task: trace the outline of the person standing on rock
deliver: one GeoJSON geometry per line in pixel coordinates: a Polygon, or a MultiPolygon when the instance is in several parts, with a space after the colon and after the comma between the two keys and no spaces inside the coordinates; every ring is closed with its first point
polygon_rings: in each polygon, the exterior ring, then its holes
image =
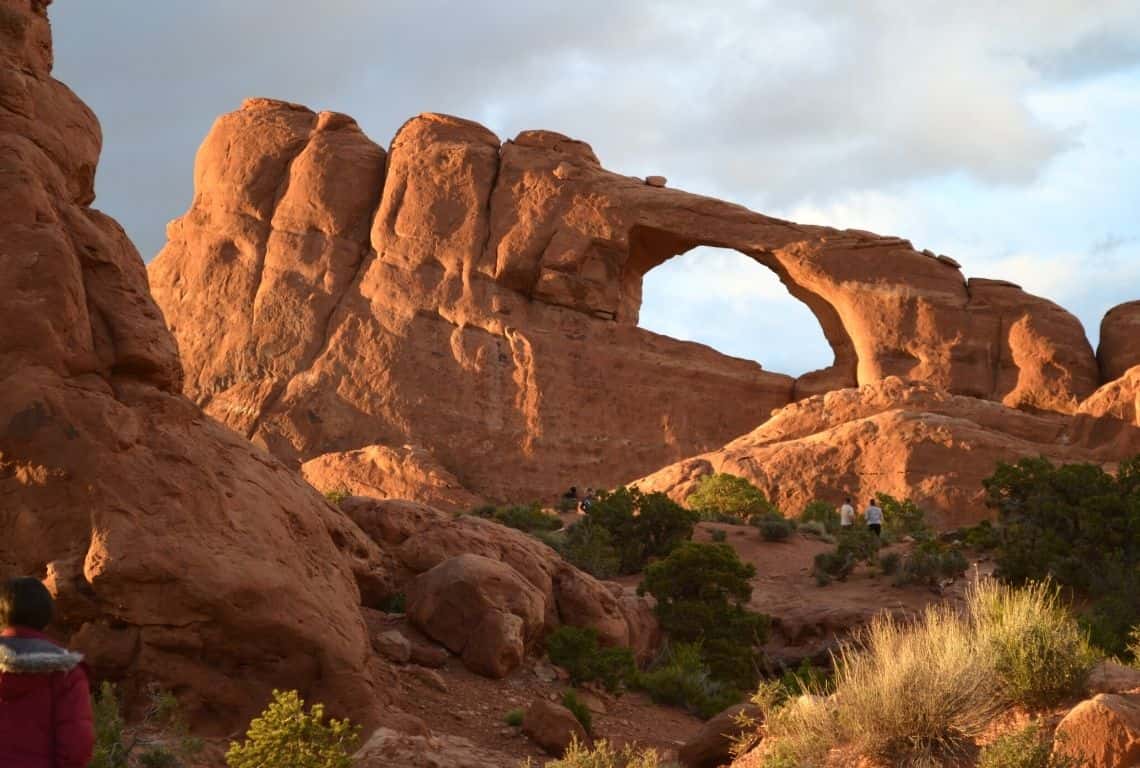
{"type": "Polygon", "coordinates": [[[880,537],[883,519],[883,510],[877,505],[876,500],[872,498],[869,502],[868,506],[864,513],[864,519],[868,528],[876,537],[880,537]]]}
{"type": "Polygon", "coordinates": [[[92,758],[94,734],[87,669],[80,654],[71,652],[51,641],[43,632],[52,619],[54,608],[52,596],[39,580],[32,578],[15,578],[0,584],[0,764],[5,768],[86,768],[92,758]]]}
{"type": "Polygon", "coordinates": [[[852,527],[854,523],[855,513],[850,496],[846,497],[844,502],[839,509],[840,525],[841,529],[848,529],[852,527]]]}

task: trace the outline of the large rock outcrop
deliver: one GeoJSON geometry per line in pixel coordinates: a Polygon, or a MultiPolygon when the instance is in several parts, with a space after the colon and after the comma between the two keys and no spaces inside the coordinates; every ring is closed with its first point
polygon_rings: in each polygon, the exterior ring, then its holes
{"type": "MultiPolygon", "coordinates": [[[[1058,462],[1079,461],[1106,463],[1140,451],[1140,426],[1114,418],[1102,418],[1106,406],[1087,416],[1072,417],[1053,413],[1027,413],[993,402],[949,393],[926,384],[909,383],[893,376],[876,383],[808,398],[776,412],[769,421],[718,450],[679,462],[633,482],[644,490],[661,490],[682,502],[705,475],[720,471],[747,477],[789,514],[795,514],[816,498],[839,504],[847,494],[862,503],[879,491],[914,500],[931,514],[932,522],[943,528],[978,522],[992,514],[985,506],[982,480],[993,473],[996,462],[1043,455],[1058,462]]],[[[1104,387],[1084,407],[1099,398],[1114,401],[1115,384],[1104,387]]]]}
{"type": "Polygon", "coordinates": [[[59,600],[58,632],[85,654],[99,678],[124,678],[128,695],[152,683],[179,692],[200,727],[231,728],[262,707],[271,687],[296,688],[364,722],[375,722],[384,693],[373,688],[357,572],[366,591],[385,592],[379,551],[355,525],[333,509],[292,471],[214,421],[181,394],[183,374],[175,344],[148,290],[143,262],[116,222],[90,207],[102,135],[94,114],[66,86],[52,78],[51,34],[44,0],[0,0],[0,297],[0,578],[26,573],[44,578],[59,600]]]}
{"type": "MultiPolygon", "coordinates": [[[[640,661],[649,661],[660,643],[660,631],[647,598],[626,593],[618,583],[602,582],[570,565],[551,548],[524,532],[473,516],[454,516],[420,503],[352,497],[341,502],[341,507],[393,560],[387,569],[398,588],[408,588],[409,612],[423,629],[457,653],[463,653],[468,634],[485,612],[504,612],[504,607],[494,595],[496,580],[522,581],[519,592],[538,594],[542,621],[537,629],[528,618],[521,638],[528,651],[541,630],[543,635],[564,624],[595,629],[603,645],[631,647],[640,661]],[[468,620],[455,622],[455,618],[470,613],[470,607],[456,607],[444,616],[435,616],[438,601],[462,590],[484,597],[464,596],[466,603],[493,606],[468,620]],[[473,556],[475,565],[463,567],[454,560],[473,556]],[[501,563],[508,573],[488,566],[485,560],[501,563]],[[419,594],[426,598],[423,605],[414,605],[419,594]],[[450,562],[449,570],[438,571],[450,562]]],[[[519,606],[505,611],[529,618],[531,601],[519,606]]]]}
{"type": "Polygon", "coordinates": [[[1132,301],[1116,306],[1108,311],[1102,321],[1100,329],[1100,340],[1097,352],[1102,381],[1107,383],[1120,378],[1129,369],[1140,364],[1140,301],[1132,301]]]}
{"type": "Polygon", "coordinates": [[[424,114],[403,125],[387,153],[364,136],[349,117],[256,98],[217,121],[196,157],[194,203],[168,230],[169,242],[149,268],[152,287],[179,344],[187,372],[185,392],[211,414],[289,462],[374,446],[422,445],[473,494],[503,501],[551,494],[571,485],[608,486],[719,445],[767,420],[771,410],[807,396],[896,376],[1017,407],[1069,413],[1101,383],[1096,360],[1078,321],[1062,308],[1001,281],[965,279],[952,259],[916,250],[904,239],[788,223],[734,205],[607,172],[587,145],[552,132],[527,131],[504,143],[480,125],[444,115],[424,114]],[[643,275],[661,263],[700,244],[736,249],[770,268],[814,312],[835,352],[834,365],[795,380],[694,344],[672,340],[637,328],[643,275]]]}

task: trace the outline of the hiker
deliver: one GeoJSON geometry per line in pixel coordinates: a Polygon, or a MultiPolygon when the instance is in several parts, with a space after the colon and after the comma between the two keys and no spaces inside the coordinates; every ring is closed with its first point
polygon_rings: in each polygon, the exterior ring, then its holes
{"type": "Polygon", "coordinates": [[[592,488],[588,487],[585,492],[584,498],[582,500],[579,505],[579,511],[583,513],[587,513],[592,505],[594,499],[595,493],[592,488]]]}
{"type": "Polygon", "coordinates": [[[92,757],[94,734],[87,670],[80,654],[71,652],[52,642],[43,632],[52,619],[54,609],[52,596],[40,581],[34,578],[15,578],[0,584],[0,764],[6,768],[86,768],[92,757]]]}
{"type": "Polygon", "coordinates": [[[855,513],[849,495],[839,509],[840,523],[840,527],[844,529],[850,528],[854,525],[855,513]]]}
{"type": "Polygon", "coordinates": [[[872,497],[867,508],[864,512],[864,519],[869,530],[873,532],[876,537],[880,538],[883,518],[883,511],[872,497]]]}
{"type": "Polygon", "coordinates": [[[569,500],[578,501],[578,492],[576,486],[571,486],[567,492],[563,494],[563,499],[569,500]]]}

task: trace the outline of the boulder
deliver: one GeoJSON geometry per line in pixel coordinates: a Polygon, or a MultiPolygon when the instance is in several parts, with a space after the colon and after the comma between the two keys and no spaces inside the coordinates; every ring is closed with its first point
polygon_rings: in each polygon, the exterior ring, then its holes
{"type": "Polygon", "coordinates": [[[706,721],[698,733],[683,745],[678,752],[678,759],[687,768],[715,768],[729,764],[732,760],[731,748],[746,728],[739,723],[742,716],[758,721],[762,719],[761,709],[751,704],[739,704],[728,708],[706,721]]]}
{"type": "MultiPolygon", "coordinates": [[[[150,293],[143,261],[118,223],[91,207],[102,135],[95,115],[72,91],[51,76],[52,52],[47,1],[1,0],[0,13],[0,296],[0,576],[40,574],[58,599],[57,634],[85,655],[100,678],[118,681],[126,698],[142,697],[150,685],[179,692],[181,702],[200,733],[228,733],[257,713],[273,688],[295,689],[368,726],[378,720],[390,695],[373,683],[368,636],[359,608],[390,587],[382,555],[372,541],[280,461],[213,420],[182,394],[184,372],[177,345],[150,293]]],[[[238,175],[257,186],[264,155],[257,144],[247,144],[249,161],[238,175]]],[[[294,120],[282,109],[266,124],[266,142],[287,134],[294,120]]],[[[233,188],[234,206],[248,199],[248,187],[233,188]]]]}
{"type": "Polygon", "coordinates": [[[412,659],[412,646],[407,637],[397,630],[388,630],[377,635],[373,642],[374,647],[384,656],[394,662],[404,664],[412,659]]]}
{"type": "Polygon", "coordinates": [[[1075,706],[1062,720],[1057,727],[1054,738],[1054,753],[1075,760],[1078,764],[1087,768],[1134,768],[1140,764],[1140,695],[1099,694],[1075,706]]]}
{"type": "Polygon", "coordinates": [[[356,450],[323,454],[301,465],[301,473],[309,483],[322,492],[345,490],[351,494],[382,499],[411,499],[447,511],[468,511],[481,504],[482,500],[467,490],[455,476],[435,460],[429,450],[416,446],[391,447],[379,445],[371,445],[356,450]]]}
{"type": "Polygon", "coordinates": [[[504,563],[477,555],[467,554],[449,559],[415,578],[408,587],[407,598],[408,618],[417,628],[461,657],[472,671],[492,677],[503,677],[521,662],[529,645],[538,639],[544,625],[546,606],[543,594],[504,563]]]}
{"type": "Polygon", "coordinates": [[[421,642],[414,642],[411,647],[410,656],[410,661],[415,664],[425,667],[434,668],[439,668],[445,666],[450,654],[447,650],[437,645],[421,642]]]}
{"type": "Polygon", "coordinates": [[[1140,692],[1140,669],[1124,665],[1111,660],[1105,660],[1096,665],[1090,672],[1086,687],[1089,694],[1111,693],[1112,694],[1140,692]]]}
{"type": "Polygon", "coordinates": [[[522,732],[550,755],[561,756],[575,738],[581,743],[586,743],[587,735],[582,725],[570,710],[558,704],[543,700],[537,700],[526,711],[522,725],[522,732]]]}
{"type": "Polygon", "coordinates": [[[370,735],[365,743],[353,756],[353,765],[359,768],[517,768],[518,759],[510,755],[481,747],[467,739],[457,736],[440,734],[418,735],[401,732],[390,728],[379,728],[370,735]]]}

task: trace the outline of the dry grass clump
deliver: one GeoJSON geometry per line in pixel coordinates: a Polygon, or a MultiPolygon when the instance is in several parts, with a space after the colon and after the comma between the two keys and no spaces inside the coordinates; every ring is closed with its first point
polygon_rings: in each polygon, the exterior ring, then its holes
{"type": "Polygon", "coordinates": [[[988,657],[1003,685],[1005,696],[1009,701],[1033,708],[1052,706],[1084,690],[1090,670],[1099,659],[1076,622],[1062,603],[1058,589],[1050,583],[1033,583],[1019,589],[987,580],[971,591],[969,603],[982,651],[988,657]]]}
{"type": "Polygon", "coordinates": [[[882,615],[846,643],[835,656],[834,694],[820,690],[783,702],[771,686],[763,686],[753,700],[764,712],[762,763],[766,768],[824,767],[836,749],[914,768],[941,764],[942,759],[966,753],[996,716],[1009,705],[1048,706],[1080,689],[1096,659],[1088,643],[1051,584],[1036,584],[1019,590],[986,580],[971,590],[962,613],[946,605],[930,606],[912,622],[882,615]]]}
{"type": "MultiPolygon", "coordinates": [[[[596,742],[592,748],[581,745],[575,737],[561,759],[545,762],[545,768],[658,768],[661,764],[656,751],[652,749],[637,749],[628,745],[621,749],[615,749],[604,739],[596,742]]],[[[535,768],[529,759],[521,764],[520,768],[535,768]]]]}

